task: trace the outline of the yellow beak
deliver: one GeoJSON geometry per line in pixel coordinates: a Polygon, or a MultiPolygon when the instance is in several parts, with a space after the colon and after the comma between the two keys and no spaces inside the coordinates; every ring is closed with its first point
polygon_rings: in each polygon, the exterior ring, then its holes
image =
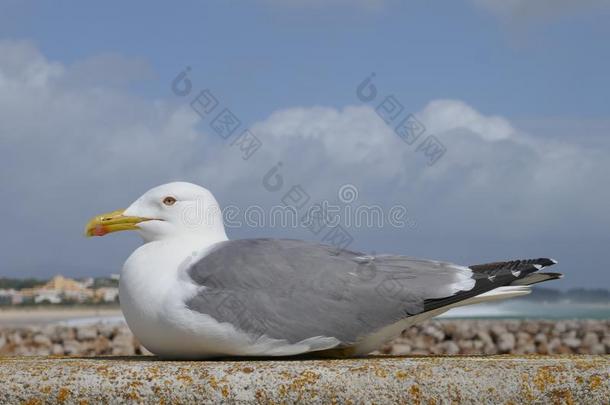
{"type": "Polygon", "coordinates": [[[136,217],[130,216],[124,216],[123,214],[125,210],[123,209],[96,216],[87,223],[85,230],[85,236],[89,237],[94,236],[103,236],[109,233],[120,231],[138,229],[137,224],[141,222],[149,220],[149,218],[136,217]]]}

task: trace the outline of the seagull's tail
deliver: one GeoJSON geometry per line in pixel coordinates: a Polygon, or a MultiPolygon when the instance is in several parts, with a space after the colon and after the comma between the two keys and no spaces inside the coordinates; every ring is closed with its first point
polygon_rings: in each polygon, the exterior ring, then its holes
{"type": "Polygon", "coordinates": [[[552,266],[557,263],[554,259],[541,258],[537,259],[519,260],[504,262],[497,262],[470,266],[473,272],[483,274],[493,278],[508,271],[516,278],[509,284],[488,291],[461,302],[458,304],[469,305],[482,302],[500,300],[529,294],[531,291],[530,285],[550,280],[559,279],[564,276],[560,273],[549,273],[551,272],[538,273],[537,271],[543,268],[552,266]]]}
{"type": "Polygon", "coordinates": [[[424,303],[426,311],[441,309],[448,309],[454,307],[474,304],[482,302],[499,300],[528,294],[532,291],[529,286],[541,282],[561,278],[563,274],[546,272],[538,273],[541,269],[557,264],[556,260],[545,258],[519,260],[481,264],[469,266],[472,271],[475,285],[470,291],[462,291],[450,297],[428,300],[424,303]]]}
{"type": "Polygon", "coordinates": [[[475,304],[483,302],[501,300],[526,295],[531,293],[531,285],[546,281],[559,279],[564,276],[560,273],[533,273],[514,281],[509,285],[496,288],[488,291],[484,293],[454,304],[456,307],[475,304]]]}
{"type": "MultiPolygon", "coordinates": [[[[502,277],[505,281],[510,281],[504,286],[519,286],[524,287],[550,280],[559,279],[564,275],[560,273],[553,273],[549,272],[539,273],[538,271],[544,268],[552,266],[558,262],[553,259],[543,258],[531,259],[489,263],[469,266],[476,275],[485,277],[493,282],[499,276],[514,276],[513,280],[502,277]]],[[[531,291],[528,287],[527,292],[531,291]]]]}

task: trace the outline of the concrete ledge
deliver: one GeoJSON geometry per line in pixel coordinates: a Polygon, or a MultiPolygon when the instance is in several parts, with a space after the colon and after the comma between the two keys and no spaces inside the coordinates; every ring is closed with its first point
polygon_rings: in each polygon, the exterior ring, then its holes
{"type": "Polygon", "coordinates": [[[162,403],[224,402],[233,403],[383,403],[394,402],[419,404],[470,403],[518,404],[523,403],[566,403],[607,404],[610,397],[610,356],[496,356],[492,357],[377,357],[362,359],[323,360],[247,360],[191,362],[161,361],[153,357],[108,357],[86,358],[54,357],[0,357],[0,403],[87,403],[91,404],[125,402],[162,403]]]}

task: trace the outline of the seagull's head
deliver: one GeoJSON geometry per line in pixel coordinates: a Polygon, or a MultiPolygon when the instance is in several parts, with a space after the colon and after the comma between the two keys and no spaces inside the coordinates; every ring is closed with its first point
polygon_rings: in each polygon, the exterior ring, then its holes
{"type": "Polygon", "coordinates": [[[109,233],[126,230],[136,230],[146,242],[180,237],[192,237],[206,239],[226,239],[221,210],[216,200],[210,191],[200,186],[191,183],[181,182],[173,182],[156,187],[146,192],[127,208],[96,216],[90,220],[85,229],[86,236],[103,236],[109,233]]]}

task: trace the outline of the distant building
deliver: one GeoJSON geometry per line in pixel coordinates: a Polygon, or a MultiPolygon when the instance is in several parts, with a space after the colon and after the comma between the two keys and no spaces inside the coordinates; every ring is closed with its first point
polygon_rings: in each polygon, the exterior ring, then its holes
{"type": "Polygon", "coordinates": [[[35,288],[24,288],[18,291],[21,297],[21,302],[19,303],[33,303],[35,299],[35,297],[39,289],[38,287],[33,287],[35,288]]]}
{"type": "Polygon", "coordinates": [[[73,291],[79,291],[85,289],[82,283],[79,282],[70,278],[67,278],[61,275],[56,275],[44,285],[39,288],[47,290],[73,291]]]}
{"type": "Polygon", "coordinates": [[[23,297],[20,291],[13,289],[0,289],[0,305],[17,305],[23,303],[23,297]]]}
{"type": "Polygon", "coordinates": [[[118,300],[119,290],[115,287],[103,287],[95,290],[95,297],[97,301],[108,303],[117,302],[118,300]]]}
{"type": "Polygon", "coordinates": [[[51,290],[55,290],[64,298],[72,301],[83,302],[93,297],[93,290],[87,288],[81,283],[75,280],[58,275],[47,282],[40,290],[42,291],[51,290]]]}
{"type": "Polygon", "coordinates": [[[8,289],[0,289],[0,305],[14,305],[30,303],[39,304],[45,303],[58,304],[64,302],[91,303],[100,302],[109,303],[118,302],[119,291],[117,287],[118,275],[114,274],[109,278],[105,279],[100,279],[86,278],[80,281],[60,275],[55,276],[43,285],[36,286],[31,288],[24,288],[20,290],[8,289]],[[90,288],[98,284],[99,280],[103,280],[99,284],[98,288],[90,288]]]}
{"type": "Polygon", "coordinates": [[[81,284],[83,287],[90,288],[94,286],[95,281],[93,277],[89,277],[82,279],[81,284]]]}
{"type": "Polygon", "coordinates": [[[12,296],[12,305],[18,305],[23,303],[24,302],[24,298],[20,291],[15,291],[15,292],[12,296]]]}
{"type": "Polygon", "coordinates": [[[62,298],[58,290],[44,289],[40,289],[37,293],[34,298],[34,303],[38,304],[45,303],[58,304],[62,302],[62,298]]]}
{"type": "Polygon", "coordinates": [[[80,302],[86,301],[92,298],[94,294],[93,290],[87,288],[81,283],[70,278],[67,278],[61,275],[57,275],[50,280],[45,284],[41,286],[30,288],[26,288],[19,291],[22,298],[22,302],[27,302],[42,303],[46,302],[55,304],[60,303],[65,300],[80,302]]]}

